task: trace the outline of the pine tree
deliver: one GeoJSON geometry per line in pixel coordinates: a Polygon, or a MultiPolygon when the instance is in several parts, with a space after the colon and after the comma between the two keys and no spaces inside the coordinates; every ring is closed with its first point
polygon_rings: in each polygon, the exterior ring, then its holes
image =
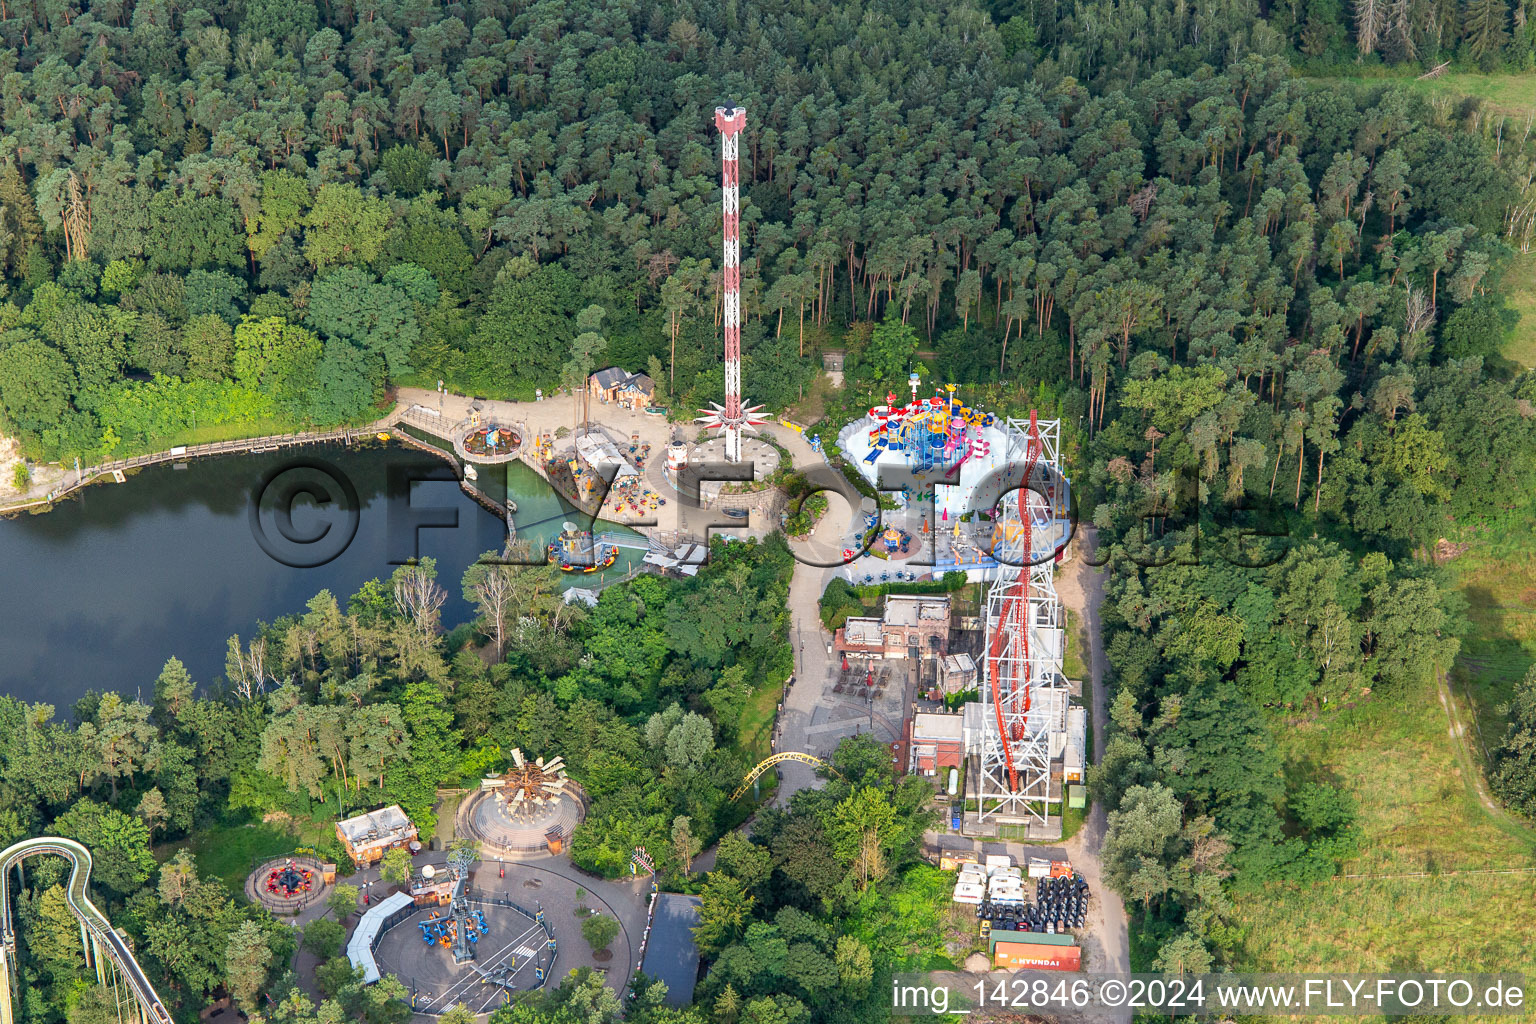
{"type": "Polygon", "coordinates": [[[1509,41],[1508,27],[1509,11],[1507,0],[1468,0],[1464,22],[1463,37],[1469,55],[1486,67],[1496,60],[1509,41]]]}
{"type": "Polygon", "coordinates": [[[34,200],[28,186],[14,162],[8,160],[0,172],[0,238],[4,238],[7,244],[0,248],[0,265],[14,275],[25,266],[28,250],[43,237],[43,224],[37,212],[34,200]]]}

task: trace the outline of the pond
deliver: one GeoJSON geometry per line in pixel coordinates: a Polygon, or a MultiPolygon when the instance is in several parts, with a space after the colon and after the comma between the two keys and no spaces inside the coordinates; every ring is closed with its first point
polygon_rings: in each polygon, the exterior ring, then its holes
{"type": "MultiPolygon", "coordinates": [[[[227,638],[237,633],[249,640],[257,623],[302,611],[309,598],[328,588],[342,604],[370,578],[385,578],[413,555],[437,559],[438,581],[448,593],[442,619],[447,629],[473,618],[473,608],[462,598],[461,575],[483,552],[502,550],[505,523],[464,494],[444,460],[391,442],[363,446],[319,446],[148,467],[119,484],[98,483],[44,514],[0,519],[0,560],[7,581],[0,593],[0,693],[56,705],[62,715],[88,689],[112,689],[150,701],[161,666],[173,655],[181,659],[196,680],[207,685],[223,674],[227,638]]],[[[516,463],[503,467],[479,467],[479,486],[498,501],[508,494],[516,504],[518,533],[540,552],[567,520],[586,528],[589,522],[531,469],[516,463]]],[[[620,547],[618,561],[603,574],[571,573],[567,584],[587,586],[622,576],[644,551],[620,547]]],[[[603,523],[597,530],[639,537],[624,527],[603,523]]]]}

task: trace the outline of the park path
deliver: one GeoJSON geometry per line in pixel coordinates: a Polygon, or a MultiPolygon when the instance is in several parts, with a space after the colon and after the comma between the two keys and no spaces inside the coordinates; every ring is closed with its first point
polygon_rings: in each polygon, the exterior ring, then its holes
{"type": "MultiPolygon", "coordinates": [[[[830,706],[825,692],[832,666],[827,646],[831,639],[821,626],[819,602],[841,556],[843,539],[851,531],[857,510],[836,492],[826,492],[828,507],[809,538],[791,543],[797,557],[787,597],[790,638],[795,659],[794,682],[788,688],[780,713],[773,752],[796,751],[821,755],[809,731],[817,708],[830,706]]],[[[787,762],[779,767],[780,782],[776,803],[786,807],[794,793],[820,784],[813,767],[799,762],[787,762]]],[[[798,431],[779,427],[765,428],[790,455],[796,467],[826,464],[798,431]]]]}
{"type": "MultiPolygon", "coordinates": [[[[1058,574],[1057,591],[1064,605],[1076,613],[1088,640],[1088,662],[1091,691],[1090,714],[1094,765],[1101,764],[1104,750],[1104,730],[1107,717],[1107,693],[1100,610],[1107,570],[1088,564],[1097,550],[1097,534],[1093,526],[1078,526],[1080,533],[1066,571],[1058,574]]],[[[1093,965],[1095,970],[1114,973],[1130,972],[1128,922],[1122,898],[1103,883],[1101,852],[1108,819],[1102,802],[1095,800],[1081,830],[1066,845],[1070,860],[1088,881],[1097,898],[1094,914],[1098,919],[1089,930],[1102,944],[1103,963],[1093,965]]],[[[1129,1024],[1132,1015],[1128,1009],[1116,1013],[1117,1024],[1129,1024]]]]}

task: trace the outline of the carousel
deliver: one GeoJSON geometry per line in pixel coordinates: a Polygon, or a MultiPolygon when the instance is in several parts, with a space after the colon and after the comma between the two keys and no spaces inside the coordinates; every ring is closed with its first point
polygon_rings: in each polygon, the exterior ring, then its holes
{"type": "Polygon", "coordinates": [[[879,534],[879,543],[888,557],[908,553],[913,538],[907,531],[894,526],[888,526],[879,534]]]}
{"type": "Polygon", "coordinates": [[[511,428],[498,426],[491,424],[471,431],[463,439],[464,450],[471,455],[483,458],[491,458],[511,455],[515,453],[520,445],[521,441],[517,434],[511,428]]]}
{"type": "Polygon", "coordinates": [[[559,535],[548,547],[549,558],[556,562],[562,571],[589,573],[600,572],[612,566],[617,558],[617,548],[611,545],[593,541],[590,532],[579,530],[573,523],[565,522],[559,535]]]}

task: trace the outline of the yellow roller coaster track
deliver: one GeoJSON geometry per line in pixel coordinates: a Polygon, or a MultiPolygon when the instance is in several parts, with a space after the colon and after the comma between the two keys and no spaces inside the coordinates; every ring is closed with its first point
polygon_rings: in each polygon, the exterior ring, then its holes
{"type": "Polygon", "coordinates": [[[758,778],[771,767],[787,761],[795,761],[826,769],[842,779],[841,773],[830,764],[814,756],[799,752],[789,751],[776,754],[757,764],[744,777],[742,783],[730,797],[733,801],[741,797],[758,778]]]}

